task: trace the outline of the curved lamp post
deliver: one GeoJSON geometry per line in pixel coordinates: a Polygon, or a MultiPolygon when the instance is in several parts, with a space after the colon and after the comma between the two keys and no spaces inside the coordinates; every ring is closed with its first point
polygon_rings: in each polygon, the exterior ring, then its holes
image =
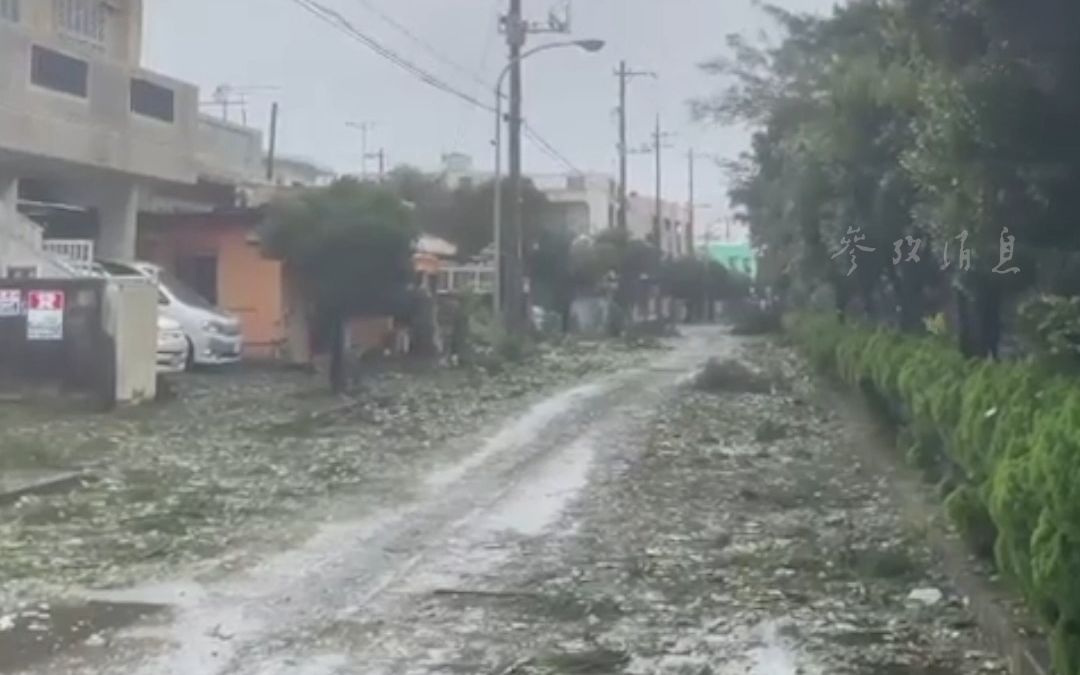
{"type": "Polygon", "coordinates": [[[495,152],[494,203],[493,225],[494,229],[494,309],[497,317],[502,307],[502,226],[502,192],[501,188],[502,170],[502,127],[503,123],[502,102],[503,98],[502,87],[506,77],[514,66],[530,56],[543,51],[571,47],[577,47],[591,53],[599,52],[606,45],[605,41],[597,39],[585,39],[579,40],[554,42],[538,46],[524,52],[516,59],[510,61],[504,68],[497,79],[495,89],[495,152]]]}

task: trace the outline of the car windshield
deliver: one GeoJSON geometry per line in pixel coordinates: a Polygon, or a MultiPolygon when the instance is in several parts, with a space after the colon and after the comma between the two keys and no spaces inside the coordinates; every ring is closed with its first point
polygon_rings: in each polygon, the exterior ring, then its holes
{"type": "Polygon", "coordinates": [[[165,288],[181,303],[187,305],[203,309],[216,311],[218,309],[214,305],[181,281],[166,271],[159,272],[159,282],[165,288]]]}

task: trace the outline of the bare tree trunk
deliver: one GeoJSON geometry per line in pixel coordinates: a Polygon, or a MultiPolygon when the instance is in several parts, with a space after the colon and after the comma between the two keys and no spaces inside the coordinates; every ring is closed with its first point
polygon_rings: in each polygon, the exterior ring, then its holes
{"type": "Polygon", "coordinates": [[[343,394],[347,388],[347,377],[345,365],[345,329],[343,316],[339,313],[335,313],[329,321],[331,360],[329,372],[330,383],[332,390],[335,394],[343,394]]]}

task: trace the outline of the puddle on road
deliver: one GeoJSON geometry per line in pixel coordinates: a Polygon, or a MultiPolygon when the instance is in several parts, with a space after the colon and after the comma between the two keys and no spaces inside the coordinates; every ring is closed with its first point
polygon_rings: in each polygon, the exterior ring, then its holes
{"type": "Polygon", "coordinates": [[[165,605],[134,603],[92,602],[76,606],[51,606],[39,605],[8,614],[0,614],[0,672],[16,672],[103,632],[126,627],[165,610],[165,605]]]}
{"type": "Polygon", "coordinates": [[[428,487],[434,489],[443,488],[461,479],[470,471],[483,464],[493,455],[504,450],[529,443],[547,426],[553,422],[557,417],[574,408],[584,399],[594,396],[605,389],[605,385],[597,382],[572,389],[549,398],[535,405],[513,423],[501,429],[483,444],[480,450],[452,466],[436,471],[429,475],[425,482],[428,487]]]}

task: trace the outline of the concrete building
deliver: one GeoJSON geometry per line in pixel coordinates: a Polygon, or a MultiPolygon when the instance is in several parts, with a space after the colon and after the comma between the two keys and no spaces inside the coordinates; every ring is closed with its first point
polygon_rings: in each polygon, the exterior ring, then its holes
{"type": "MultiPolygon", "coordinates": [[[[661,207],[660,240],[658,244],[666,257],[681,257],[692,253],[689,249],[687,232],[689,227],[690,215],[688,205],[678,202],[662,201],[661,207]]],[[[655,238],[656,202],[654,197],[632,193],[628,196],[627,225],[631,237],[651,241],[655,238]]]]}
{"type": "Polygon", "coordinates": [[[573,234],[594,236],[615,225],[618,199],[616,182],[611,177],[601,174],[562,174],[558,175],[536,175],[530,177],[536,187],[545,194],[549,202],[548,210],[544,215],[544,225],[568,227],[573,234]]]}
{"type": "MultiPolygon", "coordinates": [[[[334,182],[338,176],[334,170],[311,161],[295,157],[279,156],[274,159],[273,177],[270,183],[277,187],[325,187],[334,182]]],[[[264,159],[264,167],[268,163],[269,159],[264,159]]]]}
{"type": "Polygon", "coordinates": [[[473,159],[470,155],[462,153],[448,153],[441,156],[441,168],[438,175],[444,185],[453,190],[458,188],[481,184],[493,180],[494,174],[490,171],[482,171],[475,169],[473,159]]]}
{"type": "Polygon", "coordinates": [[[752,279],[756,279],[757,269],[757,257],[749,242],[712,242],[706,248],[707,255],[713,260],[723,265],[730,270],[747,276],[752,279]]]}
{"type": "Polygon", "coordinates": [[[197,87],[140,67],[143,0],[0,0],[0,169],[0,213],[9,215],[0,225],[0,236],[11,235],[11,213],[18,211],[40,225],[44,240],[61,239],[83,242],[94,251],[83,255],[128,259],[135,255],[137,219],[140,210],[183,210],[208,206],[207,197],[228,199],[229,187],[257,177],[261,168],[261,135],[256,131],[199,114],[197,87]]]}
{"type": "MultiPolygon", "coordinates": [[[[612,226],[615,218],[617,199],[616,185],[612,177],[603,174],[589,173],[585,174],[533,174],[526,177],[539,190],[544,193],[550,203],[548,212],[544,214],[544,225],[556,227],[567,227],[576,234],[594,235],[612,226]]],[[[451,189],[466,186],[482,184],[494,180],[493,172],[475,169],[472,158],[462,153],[450,153],[442,156],[442,167],[439,175],[444,184],[451,189]]]]}

